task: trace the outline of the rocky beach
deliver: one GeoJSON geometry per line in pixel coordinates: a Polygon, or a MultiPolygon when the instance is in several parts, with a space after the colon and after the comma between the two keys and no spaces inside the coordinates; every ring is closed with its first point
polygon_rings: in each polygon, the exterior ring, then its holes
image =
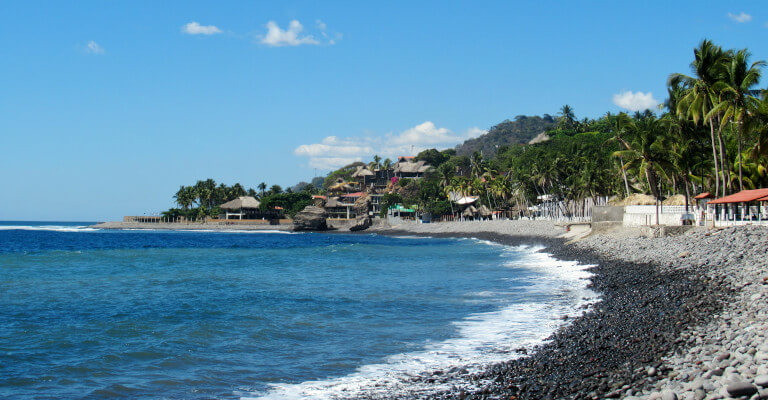
{"type": "Polygon", "coordinates": [[[548,221],[478,221],[434,224],[407,224],[375,230],[381,234],[474,237],[509,245],[539,244],[556,257],[596,265],[591,287],[601,295],[601,301],[576,318],[566,322],[549,340],[531,351],[520,349],[520,353],[507,362],[490,366],[483,373],[469,374],[461,367],[450,371],[433,371],[420,380],[454,384],[453,390],[424,396],[411,392],[409,396],[445,399],[579,399],[583,398],[676,399],[768,398],[768,261],[765,257],[768,246],[768,228],[748,226],[714,230],[695,228],[679,236],[656,238],[642,237],[639,231],[624,229],[592,235],[576,228],[569,231],[548,221]]]}

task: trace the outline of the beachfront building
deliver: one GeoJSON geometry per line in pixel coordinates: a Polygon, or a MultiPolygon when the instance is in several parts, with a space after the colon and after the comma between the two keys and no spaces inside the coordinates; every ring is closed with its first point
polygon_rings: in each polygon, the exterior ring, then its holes
{"type": "Polygon", "coordinates": [[[259,210],[260,202],[252,196],[242,196],[218,206],[226,213],[222,215],[222,219],[254,219],[261,218],[262,216],[259,210]]]}
{"type": "Polygon", "coordinates": [[[708,221],[712,221],[713,226],[728,226],[753,224],[768,225],[768,188],[761,189],[744,190],[734,194],[716,199],[707,202],[706,216],[708,221]]]}
{"type": "Polygon", "coordinates": [[[399,161],[394,165],[394,176],[400,179],[406,178],[415,179],[421,179],[427,171],[432,167],[424,161],[414,161],[413,157],[399,157],[399,161]]]}
{"type": "Polygon", "coordinates": [[[324,207],[327,213],[329,219],[352,219],[357,217],[354,208],[354,203],[362,194],[362,192],[357,192],[355,193],[351,193],[339,196],[328,197],[324,203],[324,207]]]}
{"type": "Polygon", "coordinates": [[[377,171],[372,170],[367,166],[358,166],[355,172],[353,172],[350,176],[360,182],[363,187],[368,187],[376,183],[377,177],[377,171]]]}

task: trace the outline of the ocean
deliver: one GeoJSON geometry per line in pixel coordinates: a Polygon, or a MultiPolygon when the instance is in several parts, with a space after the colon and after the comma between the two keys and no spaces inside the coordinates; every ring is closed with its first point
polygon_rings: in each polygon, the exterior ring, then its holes
{"type": "Polygon", "coordinates": [[[505,246],[475,239],[444,239],[356,234],[96,230],[85,227],[91,223],[0,222],[0,398],[166,398],[170,399],[333,398],[367,394],[425,393],[448,388],[445,384],[415,384],[414,375],[462,366],[471,371],[518,356],[514,350],[539,344],[563,322],[563,315],[576,315],[597,296],[586,287],[590,275],[583,264],[558,260],[530,246],[505,246]]]}

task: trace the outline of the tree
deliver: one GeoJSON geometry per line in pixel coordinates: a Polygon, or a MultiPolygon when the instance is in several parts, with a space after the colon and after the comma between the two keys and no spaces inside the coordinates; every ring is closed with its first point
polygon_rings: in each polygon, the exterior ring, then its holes
{"type": "Polygon", "coordinates": [[[174,196],[174,198],[177,204],[182,207],[183,210],[187,212],[194,202],[195,198],[194,190],[192,187],[182,186],[180,188],[174,196]]]}
{"type": "Polygon", "coordinates": [[[257,187],[261,191],[261,195],[262,197],[265,196],[265,191],[267,187],[267,184],[264,182],[260,182],[257,187]]]}
{"type": "MultiPolygon", "coordinates": [[[[711,142],[713,154],[715,177],[715,195],[719,196],[720,179],[719,166],[724,162],[722,141],[716,141],[714,123],[715,115],[710,113],[716,101],[714,86],[719,80],[722,75],[722,65],[727,56],[726,52],[709,40],[703,40],[698,48],[694,49],[694,61],[690,64],[695,76],[693,77],[677,73],[670,75],[668,82],[669,86],[685,86],[685,93],[678,103],[676,112],[691,118],[697,125],[701,119],[706,121],[710,128],[711,142]],[[720,150],[720,162],[718,162],[718,146],[720,150]]],[[[723,184],[723,193],[725,193],[725,184],[723,184]]]]}
{"type": "MultiPolygon", "coordinates": [[[[623,149],[629,149],[630,147],[627,141],[627,137],[636,128],[633,120],[624,112],[614,116],[609,113],[605,116],[610,125],[610,131],[614,136],[610,139],[619,143],[623,149]]],[[[617,156],[622,166],[620,169],[624,183],[627,198],[631,194],[625,168],[623,168],[624,161],[622,155],[617,156]]]]}
{"type": "Polygon", "coordinates": [[[731,121],[735,123],[738,137],[738,175],[739,188],[743,191],[743,173],[742,168],[743,160],[742,141],[743,125],[747,114],[757,108],[758,101],[753,95],[757,93],[753,88],[758,84],[761,76],[761,68],[767,64],[763,61],[756,61],[750,65],[748,60],[751,54],[744,49],[735,52],[725,64],[723,80],[716,82],[712,87],[719,95],[719,102],[711,109],[710,114],[721,114],[724,121],[731,121]]]}
{"type": "Polygon", "coordinates": [[[573,128],[576,117],[572,107],[567,104],[560,108],[559,114],[561,118],[558,122],[558,127],[565,128],[573,128]]]}
{"type": "Polygon", "coordinates": [[[281,186],[276,184],[274,185],[272,185],[269,190],[270,194],[279,194],[283,192],[283,190],[281,186]]]}
{"type": "Polygon", "coordinates": [[[621,157],[627,162],[621,167],[627,169],[631,168],[636,170],[645,177],[650,191],[656,199],[660,199],[661,195],[659,189],[659,177],[666,177],[668,171],[672,171],[674,167],[666,153],[665,133],[664,126],[654,118],[638,121],[633,138],[625,144],[626,149],[614,152],[614,157],[621,157]]]}
{"type": "Polygon", "coordinates": [[[436,168],[440,166],[450,158],[448,154],[441,152],[434,148],[430,149],[424,150],[418,154],[414,159],[416,161],[424,161],[428,164],[436,168]]]}

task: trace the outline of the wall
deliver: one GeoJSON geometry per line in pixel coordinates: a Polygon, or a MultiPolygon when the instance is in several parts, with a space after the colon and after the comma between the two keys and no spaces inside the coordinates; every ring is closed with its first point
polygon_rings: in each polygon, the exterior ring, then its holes
{"type": "Polygon", "coordinates": [[[614,222],[623,221],[624,217],[624,206],[594,206],[592,212],[592,222],[614,222]]]}

